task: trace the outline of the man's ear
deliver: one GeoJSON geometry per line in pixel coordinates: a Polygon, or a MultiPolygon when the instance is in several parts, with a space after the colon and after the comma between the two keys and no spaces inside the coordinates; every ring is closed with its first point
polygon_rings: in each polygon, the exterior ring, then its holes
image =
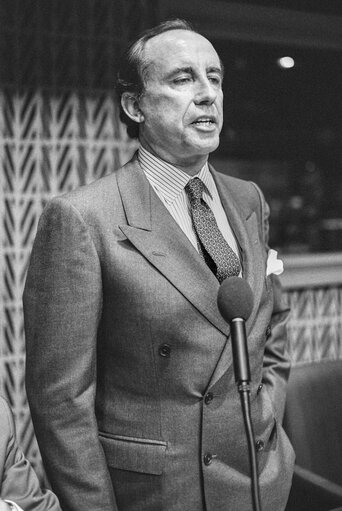
{"type": "Polygon", "coordinates": [[[124,92],[121,97],[121,104],[124,111],[129,118],[134,121],[141,124],[144,120],[144,116],[139,107],[138,99],[136,94],[128,92],[124,92]]]}

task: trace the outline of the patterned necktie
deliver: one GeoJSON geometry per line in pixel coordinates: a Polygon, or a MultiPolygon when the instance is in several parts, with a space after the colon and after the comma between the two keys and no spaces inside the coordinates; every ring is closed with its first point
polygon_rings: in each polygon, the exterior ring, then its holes
{"type": "Polygon", "coordinates": [[[217,225],[213,212],[202,198],[204,186],[203,182],[198,178],[192,178],[184,188],[189,197],[191,209],[191,213],[194,227],[198,238],[200,251],[205,261],[216,276],[220,283],[229,276],[238,276],[240,272],[240,263],[238,257],[226,241],[223,236],[217,225]]]}

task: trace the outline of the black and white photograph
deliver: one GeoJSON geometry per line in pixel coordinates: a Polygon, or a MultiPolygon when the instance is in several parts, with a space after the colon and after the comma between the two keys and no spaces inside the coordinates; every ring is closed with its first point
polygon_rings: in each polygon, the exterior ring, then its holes
{"type": "Polygon", "coordinates": [[[342,3],[338,0],[5,0],[0,0],[0,511],[342,511],[342,3]]]}

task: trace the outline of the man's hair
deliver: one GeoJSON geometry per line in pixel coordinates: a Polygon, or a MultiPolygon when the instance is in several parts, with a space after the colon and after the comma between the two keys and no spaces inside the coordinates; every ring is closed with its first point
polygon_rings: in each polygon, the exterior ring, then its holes
{"type": "MultiPolygon", "coordinates": [[[[185,30],[195,32],[190,23],[181,19],[175,19],[163,22],[154,27],[143,32],[138,39],[131,44],[123,55],[120,62],[116,83],[116,90],[120,101],[121,97],[124,92],[129,92],[139,97],[142,93],[144,89],[146,71],[148,64],[144,58],[144,49],[147,41],[158,35],[171,30],[185,30]]],[[[139,131],[139,124],[131,120],[125,113],[120,103],[120,120],[127,125],[127,134],[132,138],[137,138],[139,131]]]]}

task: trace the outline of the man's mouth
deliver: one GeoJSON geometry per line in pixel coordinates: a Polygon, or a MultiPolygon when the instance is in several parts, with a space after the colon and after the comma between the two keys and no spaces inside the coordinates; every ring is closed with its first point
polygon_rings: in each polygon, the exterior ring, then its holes
{"type": "Polygon", "coordinates": [[[212,120],[208,119],[200,119],[202,120],[198,120],[193,123],[196,124],[201,124],[210,125],[215,123],[212,120]]]}
{"type": "Polygon", "coordinates": [[[201,116],[194,120],[193,123],[206,122],[215,123],[215,118],[212,116],[201,116]]]}
{"type": "Polygon", "coordinates": [[[192,122],[192,124],[197,126],[200,127],[213,127],[216,123],[215,119],[212,117],[201,117],[192,122]]]}

